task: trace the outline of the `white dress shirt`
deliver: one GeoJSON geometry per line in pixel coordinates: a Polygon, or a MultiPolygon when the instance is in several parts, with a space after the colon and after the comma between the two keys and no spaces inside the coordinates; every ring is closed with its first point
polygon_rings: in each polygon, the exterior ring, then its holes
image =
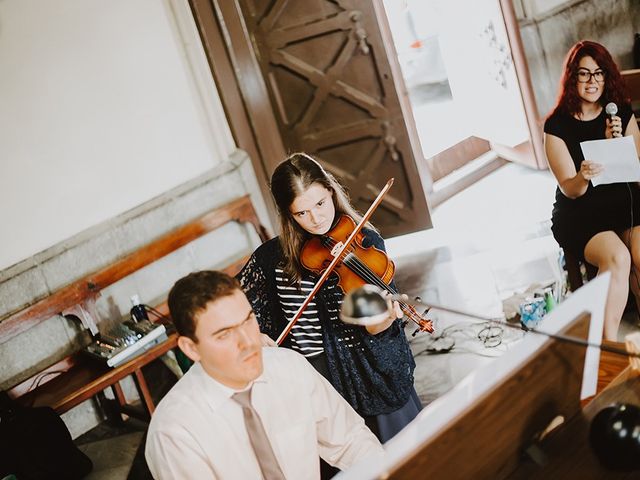
{"type": "MultiPolygon", "coordinates": [[[[370,455],[382,454],[382,447],[361,418],[325,379],[298,353],[283,348],[265,347],[263,351],[264,372],[253,384],[252,402],[261,419],[281,468],[287,479],[320,479],[319,456],[342,470],[370,455]]],[[[150,469],[155,479],[261,479],[261,472],[244,425],[242,407],[231,398],[235,391],[217,382],[206,373],[199,363],[195,363],[158,405],[149,427],[145,455],[150,469]]]]}

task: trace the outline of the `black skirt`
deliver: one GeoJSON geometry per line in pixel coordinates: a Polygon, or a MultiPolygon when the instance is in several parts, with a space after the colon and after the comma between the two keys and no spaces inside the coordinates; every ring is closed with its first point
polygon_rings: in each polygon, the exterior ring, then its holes
{"type": "Polygon", "coordinates": [[[598,233],[606,231],[612,231],[619,234],[634,226],[640,225],[640,189],[636,182],[631,183],[619,183],[594,187],[590,184],[586,193],[576,199],[570,199],[566,197],[558,190],[552,216],[552,231],[555,239],[563,249],[584,261],[584,249],[589,240],[598,233]]]}

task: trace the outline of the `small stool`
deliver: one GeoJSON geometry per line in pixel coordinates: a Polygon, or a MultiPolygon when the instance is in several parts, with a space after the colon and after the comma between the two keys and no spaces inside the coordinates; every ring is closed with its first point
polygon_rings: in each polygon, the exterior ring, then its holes
{"type": "MultiPolygon", "coordinates": [[[[597,274],[597,268],[589,263],[585,261],[580,260],[569,252],[565,252],[565,269],[567,273],[568,281],[568,288],[572,292],[583,286],[586,276],[586,281],[592,280],[597,274]]],[[[626,311],[639,311],[640,309],[636,304],[635,298],[630,289],[625,310],[626,311]]]]}
{"type": "Polygon", "coordinates": [[[597,268],[589,263],[578,259],[577,257],[570,253],[565,251],[565,270],[567,271],[569,287],[570,291],[574,291],[583,286],[586,276],[586,281],[592,280],[597,274],[597,268]],[[583,275],[582,267],[584,267],[584,273],[583,275]]]}

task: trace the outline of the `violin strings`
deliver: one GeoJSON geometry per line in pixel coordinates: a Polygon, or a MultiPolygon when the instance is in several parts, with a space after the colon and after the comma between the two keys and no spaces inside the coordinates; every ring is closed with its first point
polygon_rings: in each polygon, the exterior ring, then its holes
{"type": "MultiPolygon", "coordinates": [[[[376,285],[384,289],[393,294],[397,294],[397,292],[389,285],[383,282],[378,275],[374,272],[355,255],[348,257],[351,252],[343,252],[343,255],[341,259],[349,268],[362,277],[365,281],[369,281],[369,283],[376,285]]],[[[327,244],[331,247],[335,246],[335,241],[329,237],[327,237],[327,244]]],[[[403,305],[407,305],[403,302],[399,302],[403,305]]]]}
{"type": "MultiPolygon", "coordinates": [[[[392,294],[397,294],[397,291],[380,279],[380,277],[358,258],[355,254],[349,257],[350,252],[342,252],[341,261],[348,267],[366,281],[379,287],[387,291],[392,294]]],[[[407,304],[405,302],[399,301],[399,303],[407,317],[419,325],[421,325],[416,318],[413,309],[407,304]]],[[[323,242],[326,247],[333,248],[336,244],[335,240],[330,237],[324,237],[323,242]]]]}
{"type": "MultiPolygon", "coordinates": [[[[341,261],[357,274],[370,283],[378,286],[388,291],[393,294],[397,293],[390,286],[386,284],[365,264],[363,264],[357,256],[347,257],[352,252],[343,252],[341,261]]],[[[329,237],[325,237],[327,241],[325,243],[332,248],[335,246],[336,242],[329,237]]]]}

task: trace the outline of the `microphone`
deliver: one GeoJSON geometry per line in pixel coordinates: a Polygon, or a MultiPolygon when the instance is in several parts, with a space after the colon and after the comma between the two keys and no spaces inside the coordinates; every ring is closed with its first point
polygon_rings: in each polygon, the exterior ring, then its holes
{"type": "Polygon", "coordinates": [[[410,305],[427,307],[431,309],[443,311],[461,315],[478,320],[514,329],[521,330],[565,342],[586,347],[594,347],[600,350],[628,357],[631,359],[636,358],[640,359],[640,351],[635,346],[631,349],[624,349],[605,344],[599,344],[562,334],[555,334],[532,328],[523,328],[522,326],[505,321],[503,317],[490,317],[430,302],[426,303],[419,300],[409,300],[398,294],[388,295],[380,288],[373,285],[366,284],[345,294],[339,316],[342,321],[349,324],[364,326],[380,323],[386,319],[391,313],[391,301],[401,301],[410,305]]]}
{"type": "MultiPolygon", "coordinates": [[[[609,102],[605,107],[605,111],[607,115],[608,115],[610,120],[618,113],[618,108],[615,102],[609,102]]],[[[612,135],[615,137],[621,137],[621,134],[615,133],[612,135]]]]}

